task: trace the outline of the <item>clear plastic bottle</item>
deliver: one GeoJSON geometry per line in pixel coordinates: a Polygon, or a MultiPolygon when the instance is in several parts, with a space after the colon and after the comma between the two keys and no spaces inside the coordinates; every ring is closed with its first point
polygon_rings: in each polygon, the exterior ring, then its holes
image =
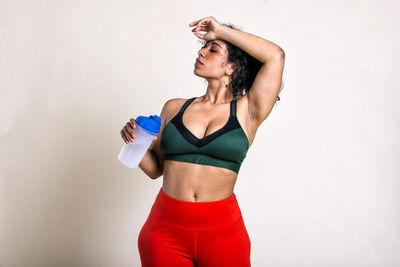
{"type": "Polygon", "coordinates": [[[153,141],[154,141],[154,136],[158,134],[160,130],[161,122],[161,118],[156,115],[150,115],[149,117],[143,116],[138,116],[135,120],[137,127],[132,129],[136,136],[132,143],[124,144],[117,158],[126,166],[132,168],[137,168],[143,157],[153,141]]]}

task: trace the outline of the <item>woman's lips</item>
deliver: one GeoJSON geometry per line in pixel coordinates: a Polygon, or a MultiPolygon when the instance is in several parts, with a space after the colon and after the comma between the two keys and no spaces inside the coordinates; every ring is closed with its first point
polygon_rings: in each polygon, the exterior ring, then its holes
{"type": "Polygon", "coordinates": [[[202,63],[197,59],[196,58],[195,66],[202,65],[204,64],[202,63]]]}

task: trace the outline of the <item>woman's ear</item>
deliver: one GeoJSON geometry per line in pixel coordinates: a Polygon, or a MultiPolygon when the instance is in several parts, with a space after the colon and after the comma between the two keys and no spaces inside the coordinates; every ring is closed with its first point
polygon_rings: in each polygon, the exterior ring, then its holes
{"type": "Polygon", "coordinates": [[[233,73],[236,69],[236,65],[234,63],[230,63],[230,67],[228,68],[229,72],[227,74],[228,76],[233,74],[233,73]]]}

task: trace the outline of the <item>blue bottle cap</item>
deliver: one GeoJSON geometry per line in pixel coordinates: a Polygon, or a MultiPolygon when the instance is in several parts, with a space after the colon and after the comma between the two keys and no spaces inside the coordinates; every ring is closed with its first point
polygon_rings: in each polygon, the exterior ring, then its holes
{"type": "Polygon", "coordinates": [[[135,120],[136,124],[146,131],[147,132],[153,135],[157,135],[159,133],[161,124],[161,118],[157,115],[150,115],[149,117],[143,116],[138,116],[135,120]]]}

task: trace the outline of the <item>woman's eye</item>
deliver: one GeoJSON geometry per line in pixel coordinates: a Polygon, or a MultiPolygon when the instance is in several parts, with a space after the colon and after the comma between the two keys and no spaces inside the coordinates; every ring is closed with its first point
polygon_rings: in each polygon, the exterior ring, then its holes
{"type": "MultiPolygon", "coordinates": [[[[202,49],[206,48],[208,44],[206,44],[203,46],[202,46],[201,50],[202,49]]],[[[218,52],[216,50],[210,49],[211,52],[218,52]]]]}

